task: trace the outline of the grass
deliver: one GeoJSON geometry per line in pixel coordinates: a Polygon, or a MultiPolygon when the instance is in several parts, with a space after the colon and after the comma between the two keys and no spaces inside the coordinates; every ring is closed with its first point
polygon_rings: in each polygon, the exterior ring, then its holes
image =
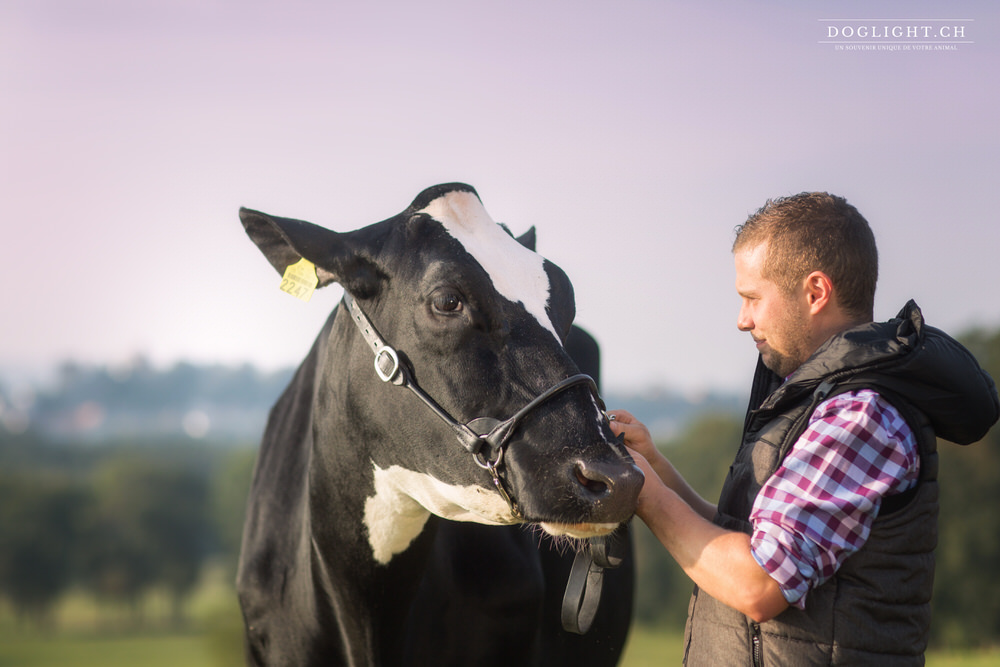
{"type": "Polygon", "coordinates": [[[120,667],[129,666],[156,667],[214,667],[210,646],[200,634],[171,634],[160,636],[140,635],[114,638],[76,637],[71,635],[39,636],[4,636],[0,641],[0,667],[120,667]]]}
{"type": "MultiPolygon", "coordinates": [[[[108,619],[115,620],[115,613],[106,609],[95,611],[93,601],[76,594],[68,595],[59,606],[54,624],[58,632],[18,627],[9,611],[0,607],[0,667],[201,667],[238,667],[242,666],[241,623],[233,594],[227,582],[209,581],[189,602],[187,610],[190,621],[189,627],[180,629],[153,622],[138,630],[117,623],[107,624],[108,619]]],[[[647,626],[635,626],[631,632],[619,667],[658,667],[681,664],[683,640],[680,634],[647,626]]],[[[1000,667],[1000,648],[963,652],[935,651],[927,654],[927,667],[1000,667]]],[[[164,606],[153,597],[147,602],[146,621],[155,620],[158,606],[164,606]]]]}
{"type": "MultiPolygon", "coordinates": [[[[683,637],[675,633],[658,631],[654,628],[636,626],[631,632],[619,667],[662,667],[666,665],[681,665],[683,653],[683,637]]],[[[972,651],[929,651],[926,656],[926,667],[1000,667],[1000,648],[972,651]]]]}
{"type": "MultiPolygon", "coordinates": [[[[226,652],[219,652],[218,639],[213,633],[197,632],[162,634],[143,634],[115,637],[100,637],[60,634],[49,636],[33,633],[26,635],[13,634],[8,631],[0,635],[0,667],[132,667],[139,665],[147,667],[234,667],[241,664],[238,647],[228,646],[226,652]]],[[[637,627],[631,633],[620,667],[657,667],[680,664],[682,652],[682,637],[675,633],[662,633],[650,628],[637,627]]],[[[975,652],[932,652],[927,655],[927,667],[1000,667],[1000,649],[975,652]]]]}
{"type": "Polygon", "coordinates": [[[632,626],[619,667],[663,667],[669,665],[680,665],[683,654],[683,636],[672,632],[662,632],[651,628],[640,626],[632,626]]]}
{"type": "Polygon", "coordinates": [[[223,568],[208,569],[202,582],[185,605],[185,622],[179,627],[174,621],[168,595],[155,590],[141,600],[137,610],[96,601],[82,591],[69,591],[55,606],[48,627],[18,622],[9,606],[0,598],[0,667],[239,667],[243,665],[242,646],[242,622],[229,575],[223,568]]]}

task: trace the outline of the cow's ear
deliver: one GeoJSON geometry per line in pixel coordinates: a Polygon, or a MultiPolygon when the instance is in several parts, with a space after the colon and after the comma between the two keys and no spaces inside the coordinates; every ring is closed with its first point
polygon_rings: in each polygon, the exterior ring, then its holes
{"type": "Polygon", "coordinates": [[[316,265],[318,288],[336,281],[354,295],[363,298],[374,295],[381,285],[384,275],[369,258],[366,230],[339,233],[305,221],[278,217],[245,208],[240,208],[240,219],[248,235],[280,275],[285,273],[286,268],[304,258],[316,265]]]}
{"type": "Polygon", "coordinates": [[[597,341],[589,332],[573,323],[565,340],[565,349],[581,372],[592,377],[600,390],[601,383],[600,376],[600,347],[597,341]]]}
{"type": "Polygon", "coordinates": [[[545,260],[544,266],[549,279],[549,299],[546,309],[551,322],[563,341],[565,341],[576,315],[574,290],[571,282],[563,270],[552,262],[545,260]]]}
{"type": "Polygon", "coordinates": [[[516,239],[523,246],[532,251],[536,251],[536,231],[533,225],[529,230],[516,239]]]}

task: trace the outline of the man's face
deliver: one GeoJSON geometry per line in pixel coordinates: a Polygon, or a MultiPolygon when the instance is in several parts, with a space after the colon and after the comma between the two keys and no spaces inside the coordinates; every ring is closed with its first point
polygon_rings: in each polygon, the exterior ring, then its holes
{"type": "Polygon", "coordinates": [[[810,343],[808,303],[803,294],[798,290],[791,294],[784,293],[777,284],[762,275],[767,252],[767,242],[751,248],[742,249],[734,255],[736,274],[736,289],[742,300],[737,323],[739,330],[750,332],[765,365],[782,378],[787,377],[809,357],[813,348],[810,343]]]}

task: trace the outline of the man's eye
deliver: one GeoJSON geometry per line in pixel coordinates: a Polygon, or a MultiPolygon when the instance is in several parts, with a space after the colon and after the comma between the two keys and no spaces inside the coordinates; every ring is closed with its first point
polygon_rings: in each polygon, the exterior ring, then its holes
{"type": "Polygon", "coordinates": [[[439,291],[432,296],[432,304],[435,311],[444,314],[454,314],[463,311],[463,303],[460,295],[452,291],[439,291]]]}

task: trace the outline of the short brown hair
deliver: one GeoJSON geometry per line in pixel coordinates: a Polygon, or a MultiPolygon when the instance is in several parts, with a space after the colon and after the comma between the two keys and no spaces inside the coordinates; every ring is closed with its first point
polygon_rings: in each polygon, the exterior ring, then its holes
{"type": "Polygon", "coordinates": [[[805,192],[792,196],[769,200],[742,225],[737,226],[733,252],[754,247],[767,241],[768,247],[762,276],[774,282],[785,292],[794,290],[809,273],[818,269],[828,275],[834,285],[836,302],[848,313],[856,317],[871,320],[873,314],[875,289],[878,276],[878,255],[874,236],[865,218],[842,197],[823,192],[805,192]]]}

